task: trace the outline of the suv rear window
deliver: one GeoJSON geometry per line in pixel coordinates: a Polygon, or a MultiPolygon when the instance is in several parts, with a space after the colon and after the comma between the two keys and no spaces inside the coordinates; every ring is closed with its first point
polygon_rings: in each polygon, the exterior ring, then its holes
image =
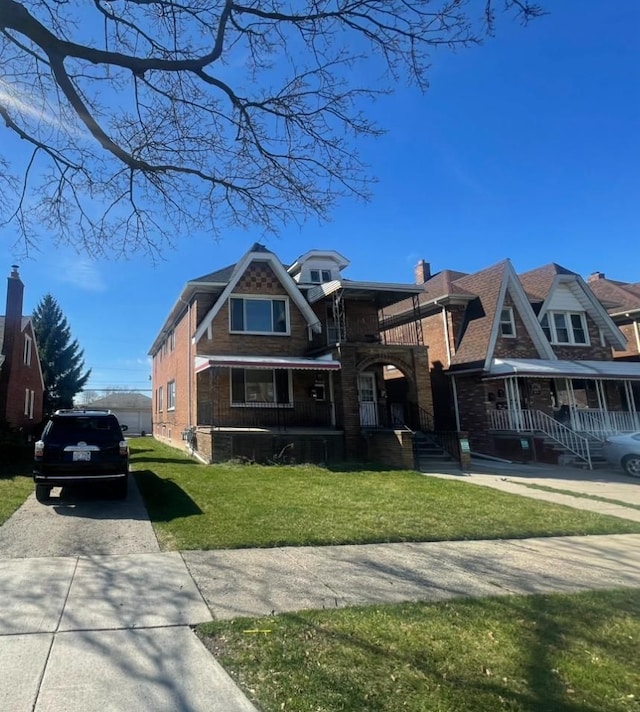
{"type": "Polygon", "coordinates": [[[53,420],[46,434],[46,440],[51,444],[63,444],[76,443],[80,441],[97,445],[119,441],[122,437],[120,429],[115,418],[107,417],[71,417],[67,416],[53,420]]]}

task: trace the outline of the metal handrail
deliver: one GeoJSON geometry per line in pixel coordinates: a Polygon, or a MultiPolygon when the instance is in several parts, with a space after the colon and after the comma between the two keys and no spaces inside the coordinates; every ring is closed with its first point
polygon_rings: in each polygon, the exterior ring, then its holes
{"type": "Polygon", "coordinates": [[[499,429],[515,430],[517,432],[530,431],[539,431],[585,461],[592,470],[592,466],[589,439],[577,433],[540,410],[497,410],[490,412],[490,423],[492,428],[499,429]]]}

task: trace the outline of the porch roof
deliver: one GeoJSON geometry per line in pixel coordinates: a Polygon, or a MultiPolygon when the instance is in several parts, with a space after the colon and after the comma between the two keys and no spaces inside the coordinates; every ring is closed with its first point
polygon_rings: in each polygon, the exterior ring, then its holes
{"type": "Polygon", "coordinates": [[[640,362],[600,361],[580,361],[533,359],[511,359],[493,358],[486,378],[500,378],[510,376],[524,376],[542,378],[559,378],[563,377],[591,379],[640,380],[640,362]]]}
{"type": "Polygon", "coordinates": [[[317,358],[297,357],[256,356],[242,355],[208,355],[195,357],[195,371],[200,372],[208,368],[227,367],[234,367],[258,369],[282,369],[305,370],[337,370],[341,368],[341,363],[326,357],[317,358]]]}

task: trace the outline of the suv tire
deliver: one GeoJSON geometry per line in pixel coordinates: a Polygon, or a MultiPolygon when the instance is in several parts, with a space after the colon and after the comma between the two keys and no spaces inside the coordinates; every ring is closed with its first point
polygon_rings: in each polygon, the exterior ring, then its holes
{"type": "Polygon", "coordinates": [[[35,489],[35,495],[38,502],[44,503],[48,502],[50,498],[51,488],[50,486],[42,484],[36,484],[35,489]]]}

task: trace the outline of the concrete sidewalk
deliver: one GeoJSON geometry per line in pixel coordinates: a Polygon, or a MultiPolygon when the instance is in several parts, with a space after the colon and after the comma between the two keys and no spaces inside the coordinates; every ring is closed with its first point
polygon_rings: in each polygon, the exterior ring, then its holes
{"type": "Polygon", "coordinates": [[[172,712],[179,710],[194,712],[255,712],[255,709],[188,627],[212,618],[179,553],[133,555],[0,560],[0,589],[3,598],[0,619],[0,709],[9,712],[101,712],[126,710],[172,712]]]}
{"type": "Polygon", "coordinates": [[[458,597],[572,591],[618,587],[640,587],[640,534],[494,541],[420,543],[218,551],[200,551],[88,557],[15,558],[0,560],[0,587],[3,603],[0,619],[0,709],[15,712],[104,712],[109,710],[217,712],[248,712],[256,710],[188,627],[215,617],[222,619],[305,609],[424,600],[435,601],[458,597]]]}

